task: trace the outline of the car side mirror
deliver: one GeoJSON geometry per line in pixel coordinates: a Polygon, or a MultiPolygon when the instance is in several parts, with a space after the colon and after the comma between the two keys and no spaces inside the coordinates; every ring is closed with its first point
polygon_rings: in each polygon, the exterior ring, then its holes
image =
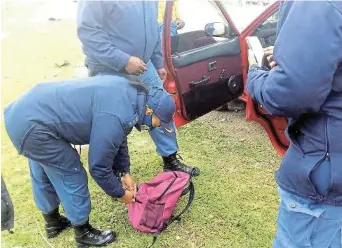
{"type": "Polygon", "coordinates": [[[204,31],[209,35],[212,36],[216,37],[220,37],[226,34],[227,28],[225,24],[220,22],[213,22],[215,23],[210,23],[206,24],[204,31]]]}

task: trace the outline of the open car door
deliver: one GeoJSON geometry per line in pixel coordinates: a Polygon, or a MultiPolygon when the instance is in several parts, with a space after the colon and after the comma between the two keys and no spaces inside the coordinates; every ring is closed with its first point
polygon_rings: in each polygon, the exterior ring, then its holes
{"type": "Polygon", "coordinates": [[[182,15],[185,20],[185,28],[179,31],[177,35],[171,36],[170,27],[174,1],[168,1],[165,12],[162,43],[166,67],[169,73],[165,86],[167,91],[173,94],[177,107],[177,111],[175,115],[175,122],[178,127],[211,111],[234,99],[239,98],[246,102],[246,118],[251,121],[255,121],[262,125],[270,139],[273,146],[280,155],[284,155],[289,145],[285,132],[288,123],[285,118],[271,116],[257,103],[248,96],[245,86],[248,70],[248,46],[246,40],[246,36],[257,36],[263,48],[274,45],[276,37],[276,32],[279,2],[273,3],[257,18],[240,33],[236,27],[220,1],[200,0],[182,0],[189,5],[187,9],[191,9],[192,14],[182,15]]]}
{"type": "Polygon", "coordinates": [[[182,15],[182,18],[185,22],[185,27],[177,32],[179,34],[171,36],[170,27],[174,1],[167,1],[166,9],[164,18],[163,37],[162,42],[165,61],[169,76],[166,82],[165,86],[169,93],[174,94],[177,107],[177,112],[175,116],[176,125],[178,126],[195,119],[221,106],[230,101],[240,97],[243,91],[243,81],[240,43],[237,30],[227,14],[220,4],[212,1],[202,0],[187,0],[182,2],[184,9],[192,9],[186,15],[182,15]]]}
{"type": "MultiPolygon", "coordinates": [[[[280,3],[277,1],[271,5],[255,20],[243,31],[242,31],[240,36],[242,53],[243,54],[242,58],[243,64],[247,65],[243,73],[245,83],[246,82],[248,70],[248,46],[246,40],[246,36],[257,36],[263,48],[274,45],[276,37],[276,32],[278,17],[278,12],[280,3]]],[[[278,153],[282,156],[284,155],[289,145],[289,142],[285,135],[285,130],[287,126],[287,120],[283,117],[270,116],[263,108],[262,106],[249,97],[245,89],[244,95],[247,103],[246,106],[246,120],[255,121],[262,125],[270,139],[272,144],[278,153]]]]}

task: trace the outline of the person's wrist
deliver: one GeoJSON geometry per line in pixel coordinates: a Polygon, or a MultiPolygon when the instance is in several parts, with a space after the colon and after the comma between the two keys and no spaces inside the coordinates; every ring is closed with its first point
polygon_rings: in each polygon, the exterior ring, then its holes
{"type": "Polygon", "coordinates": [[[121,191],[117,196],[113,197],[114,200],[118,200],[123,199],[126,194],[126,191],[124,187],[123,187],[119,190],[121,191]]]}
{"type": "Polygon", "coordinates": [[[132,58],[133,57],[129,55],[126,59],[124,63],[124,68],[126,68],[130,62],[132,58]]]}
{"type": "Polygon", "coordinates": [[[128,172],[114,172],[115,175],[119,178],[123,177],[128,174],[129,175],[131,174],[128,172]]]}
{"type": "Polygon", "coordinates": [[[122,177],[126,178],[124,177],[130,177],[130,173],[128,172],[124,172],[123,174],[122,172],[122,177]]]}

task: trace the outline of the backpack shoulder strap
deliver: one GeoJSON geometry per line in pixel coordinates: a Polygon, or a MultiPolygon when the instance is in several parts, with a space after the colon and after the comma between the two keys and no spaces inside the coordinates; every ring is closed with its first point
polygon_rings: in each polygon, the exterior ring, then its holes
{"type": "Polygon", "coordinates": [[[184,209],[177,215],[172,217],[169,221],[165,222],[161,229],[159,229],[155,234],[154,232],[153,241],[150,247],[149,248],[153,246],[155,243],[159,235],[165,230],[166,230],[169,225],[176,220],[180,220],[182,215],[189,209],[194,199],[195,193],[195,191],[194,186],[192,181],[191,180],[188,188],[189,190],[189,197],[188,202],[184,209]]]}
{"type": "Polygon", "coordinates": [[[194,199],[195,193],[195,191],[194,186],[192,181],[190,181],[188,189],[189,189],[189,197],[188,202],[184,209],[176,216],[172,217],[169,224],[174,221],[176,220],[180,220],[181,216],[189,209],[194,199]]]}

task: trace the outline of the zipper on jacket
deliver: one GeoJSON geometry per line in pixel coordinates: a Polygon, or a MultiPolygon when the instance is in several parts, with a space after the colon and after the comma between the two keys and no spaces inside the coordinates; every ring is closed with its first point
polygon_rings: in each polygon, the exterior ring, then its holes
{"type": "MultiPolygon", "coordinates": [[[[328,130],[327,118],[326,116],[325,129],[326,145],[326,150],[324,156],[318,161],[310,172],[309,175],[310,180],[309,181],[311,185],[316,196],[310,196],[310,199],[320,202],[324,200],[324,196],[321,195],[317,193],[315,186],[312,184],[311,179],[312,172],[326,160],[330,160],[330,147],[328,133],[327,128],[328,130]]],[[[327,191],[328,193],[331,189],[333,184],[332,182],[332,178],[331,179],[330,177],[330,184],[327,191]]],[[[332,174],[331,172],[331,176],[332,177],[332,174]]]]}
{"type": "MultiPolygon", "coordinates": [[[[326,160],[330,161],[330,145],[328,131],[328,117],[326,117],[325,129],[325,133],[327,142],[327,148],[326,157],[325,155],[326,159],[326,160]]],[[[331,175],[330,176],[330,181],[329,186],[327,192],[328,190],[328,194],[330,192],[333,187],[333,177],[332,168],[332,164],[330,164],[331,175]]]]}

